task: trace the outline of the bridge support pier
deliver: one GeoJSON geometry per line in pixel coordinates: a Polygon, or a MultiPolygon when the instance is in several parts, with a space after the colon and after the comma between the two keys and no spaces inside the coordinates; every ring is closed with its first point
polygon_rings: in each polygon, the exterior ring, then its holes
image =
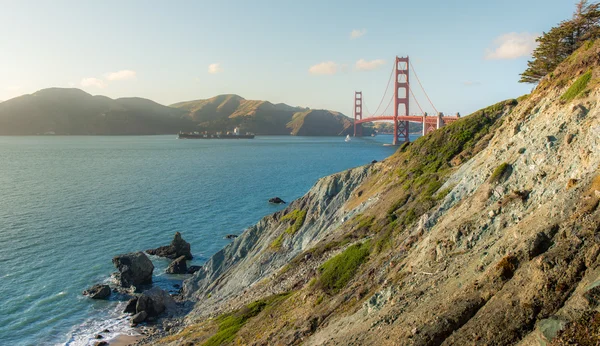
{"type": "Polygon", "coordinates": [[[362,124],[357,124],[357,120],[362,120],[362,103],[363,101],[362,96],[362,92],[356,92],[355,90],[354,109],[354,137],[358,136],[362,137],[362,124]]]}
{"type": "Polygon", "coordinates": [[[407,142],[410,142],[409,135],[409,122],[407,121],[396,121],[394,127],[394,132],[393,145],[401,145],[407,142]]]}

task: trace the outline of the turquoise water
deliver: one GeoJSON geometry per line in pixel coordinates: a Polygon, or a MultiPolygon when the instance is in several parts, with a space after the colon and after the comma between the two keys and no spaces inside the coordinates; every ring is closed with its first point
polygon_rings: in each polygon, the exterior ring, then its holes
{"type": "MultiPolygon", "coordinates": [[[[381,144],[391,142],[391,136],[355,139],[348,143],[338,137],[258,137],[253,140],[177,140],[172,136],[149,136],[145,137],[0,137],[0,325],[0,345],[89,344],[91,335],[107,328],[116,331],[126,328],[126,322],[119,313],[120,307],[116,301],[93,301],[81,296],[81,291],[95,283],[106,281],[114,270],[111,260],[114,255],[168,244],[177,230],[191,245],[195,264],[200,264],[229,242],[223,236],[238,233],[264,216],[283,208],[266,203],[270,197],[279,196],[288,202],[303,195],[320,177],[387,157],[396,149],[381,144]]],[[[168,263],[155,257],[155,282],[167,290],[183,278],[161,274],[168,263]]]]}

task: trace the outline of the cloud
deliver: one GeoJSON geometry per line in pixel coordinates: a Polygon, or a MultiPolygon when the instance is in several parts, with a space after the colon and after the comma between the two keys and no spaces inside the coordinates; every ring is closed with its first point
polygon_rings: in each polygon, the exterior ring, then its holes
{"type": "Polygon", "coordinates": [[[540,35],[525,32],[521,33],[512,32],[500,36],[494,40],[492,49],[486,49],[485,59],[490,60],[505,60],[516,59],[522,57],[529,57],[538,44],[535,39],[540,35]]]}
{"type": "Polygon", "coordinates": [[[105,78],[109,81],[128,80],[135,79],[136,77],[136,72],[132,70],[120,70],[122,71],[113,72],[105,74],[105,78]]]}
{"type": "Polygon", "coordinates": [[[350,36],[351,39],[356,39],[361,37],[365,35],[367,31],[364,29],[358,30],[360,29],[355,29],[351,31],[350,36]]]}
{"type": "Polygon", "coordinates": [[[322,62],[318,64],[314,65],[309,68],[309,73],[313,74],[314,75],[333,75],[337,73],[339,68],[338,64],[332,61],[327,61],[329,62],[322,62]]]}
{"type": "Polygon", "coordinates": [[[106,87],[106,83],[101,79],[96,78],[92,77],[87,77],[89,78],[83,78],[80,83],[82,87],[91,87],[104,88],[106,87]]]}
{"type": "Polygon", "coordinates": [[[213,63],[208,66],[208,72],[211,74],[215,74],[223,72],[223,68],[222,68],[220,63],[213,63]]]}
{"type": "Polygon", "coordinates": [[[21,86],[9,86],[4,88],[5,91],[14,92],[19,91],[21,88],[21,86]]]}
{"type": "Polygon", "coordinates": [[[462,85],[469,86],[480,86],[482,83],[479,81],[466,81],[462,83],[464,84],[462,85]]]}
{"type": "Polygon", "coordinates": [[[371,60],[373,61],[367,61],[363,59],[361,59],[356,62],[355,67],[357,70],[366,71],[374,70],[384,65],[385,61],[381,59],[371,60]]]}

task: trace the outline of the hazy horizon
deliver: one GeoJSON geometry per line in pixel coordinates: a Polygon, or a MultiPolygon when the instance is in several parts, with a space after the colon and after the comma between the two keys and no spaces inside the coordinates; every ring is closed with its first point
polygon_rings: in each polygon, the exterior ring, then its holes
{"type": "Polygon", "coordinates": [[[363,90],[367,109],[374,111],[382,97],[395,55],[409,55],[436,108],[447,113],[459,112],[466,114],[500,100],[528,93],[532,87],[517,82],[535,45],[535,37],[572,12],[574,1],[511,1],[495,4],[463,0],[459,6],[434,0],[426,4],[389,2],[373,4],[335,1],[325,4],[314,1],[278,4],[267,1],[219,3],[182,2],[177,5],[134,1],[123,4],[118,2],[86,3],[73,1],[7,2],[0,16],[0,31],[8,33],[0,43],[3,53],[0,69],[0,101],[51,87],[77,87],[91,94],[112,97],[142,97],[167,105],[182,101],[208,98],[221,94],[236,94],[245,98],[319,109],[330,109],[351,115],[353,91],[363,90]],[[530,16],[539,7],[544,7],[544,16],[530,16]]]}

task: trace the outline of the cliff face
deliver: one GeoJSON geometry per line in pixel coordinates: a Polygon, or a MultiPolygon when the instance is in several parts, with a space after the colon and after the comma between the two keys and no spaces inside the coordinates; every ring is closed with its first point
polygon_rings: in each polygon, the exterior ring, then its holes
{"type": "Polygon", "coordinates": [[[281,293],[287,291],[285,285],[263,287],[261,293],[255,291],[250,295],[247,289],[257,285],[262,280],[273,275],[292,260],[296,255],[320,242],[329,230],[338,228],[349,217],[364,209],[370,202],[350,207],[346,203],[354,190],[372,171],[372,166],[364,166],[355,169],[320,179],[306,195],[290,204],[285,210],[266,217],[212,257],[194,277],[184,282],[184,295],[200,302],[192,315],[202,316],[223,309],[221,305],[242,294],[249,294],[247,300],[252,296],[281,293]]]}
{"type": "Polygon", "coordinates": [[[187,325],[161,341],[165,344],[204,343],[211,344],[404,345],[450,345],[481,344],[496,345],[597,344],[597,326],[600,297],[600,209],[600,102],[600,42],[584,46],[541,83],[531,95],[488,107],[399,149],[397,153],[385,161],[323,179],[306,195],[282,212],[266,218],[212,258],[204,272],[197,274],[185,284],[186,295],[197,300],[195,311],[188,316],[187,325]],[[217,319],[207,319],[213,310],[217,319]]]}

